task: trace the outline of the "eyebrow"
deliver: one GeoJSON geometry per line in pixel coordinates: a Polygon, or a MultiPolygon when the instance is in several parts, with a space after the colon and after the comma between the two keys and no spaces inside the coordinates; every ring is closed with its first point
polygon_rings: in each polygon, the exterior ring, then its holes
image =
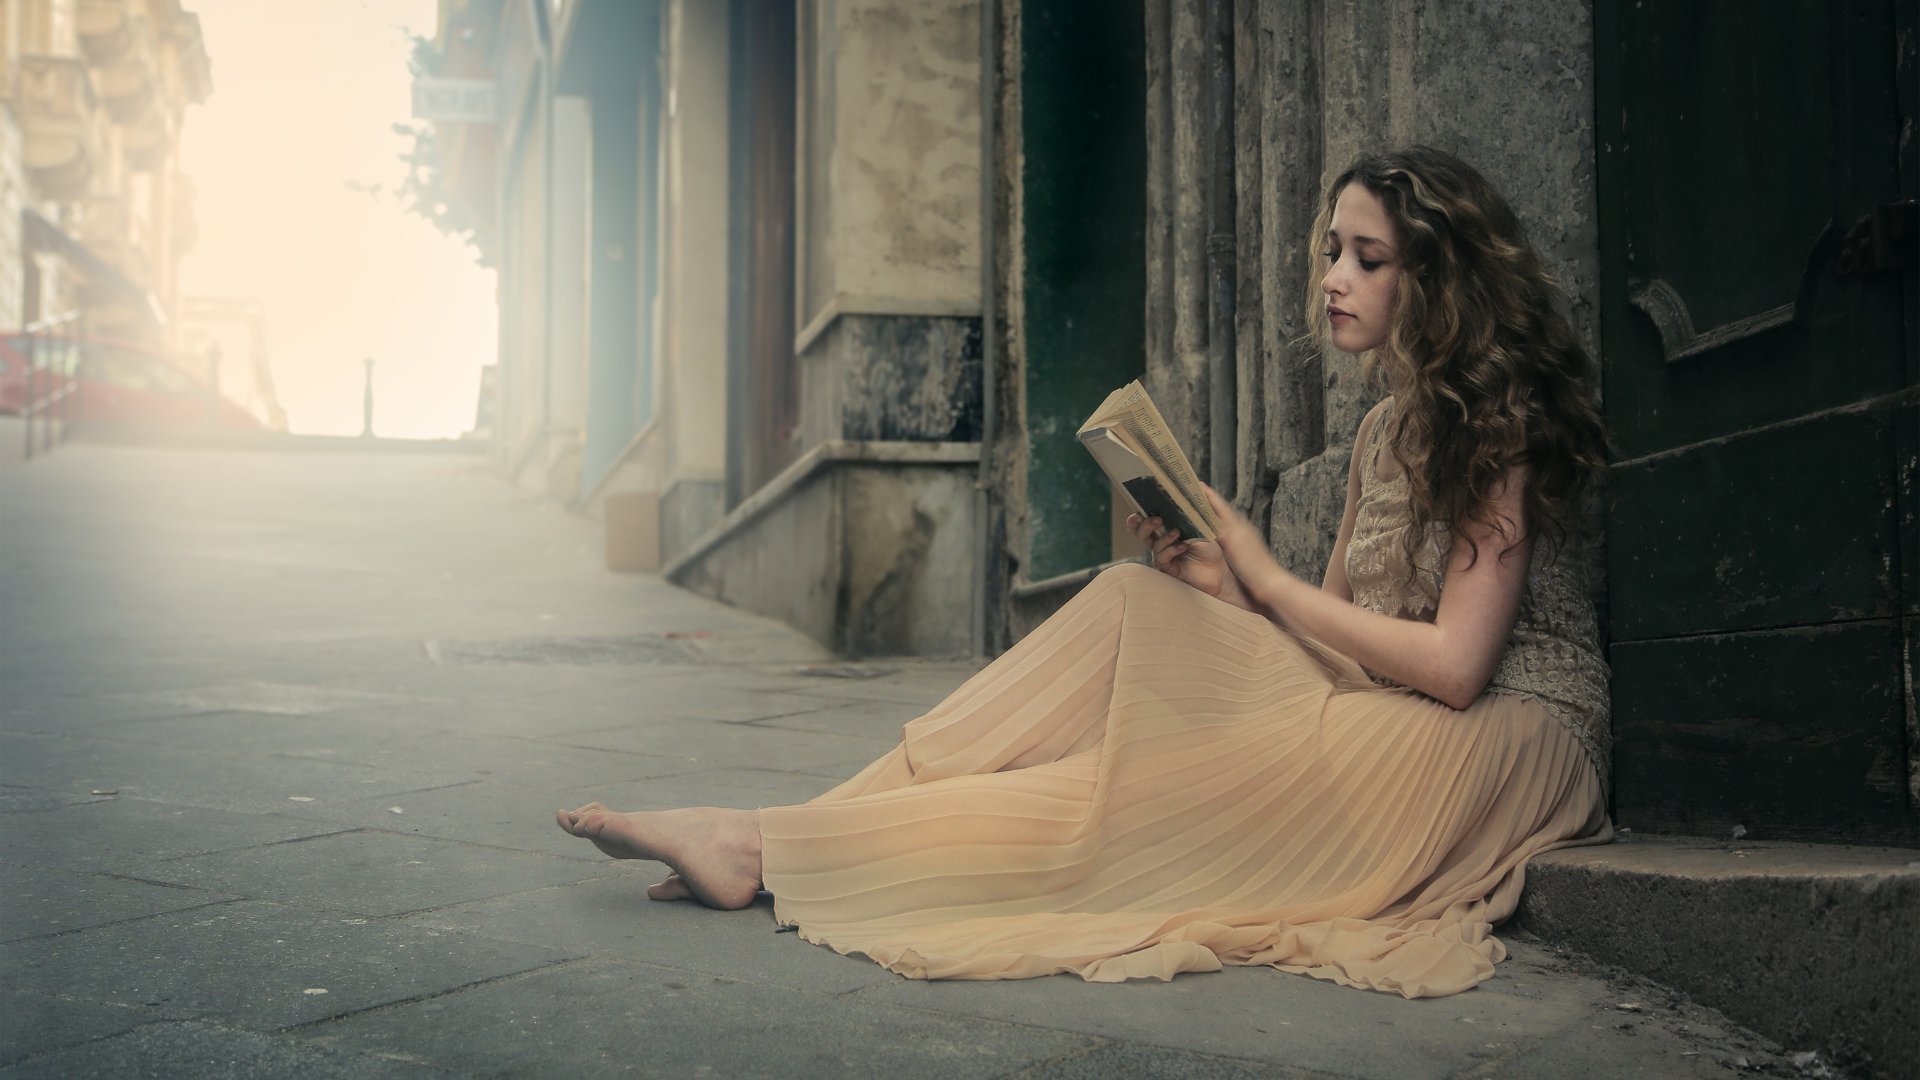
{"type": "MultiPolygon", "coordinates": [[[[1354,236],[1350,242],[1356,245],[1367,244],[1391,250],[1391,246],[1383,241],[1378,239],[1366,236],[1354,236]]],[[[1327,236],[1336,240],[1342,239],[1336,230],[1329,229],[1327,236]]]]}

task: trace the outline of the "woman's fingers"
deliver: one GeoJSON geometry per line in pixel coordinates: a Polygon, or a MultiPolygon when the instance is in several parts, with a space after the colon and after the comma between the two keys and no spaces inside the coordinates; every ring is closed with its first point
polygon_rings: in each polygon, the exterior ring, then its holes
{"type": "Polygon", "coordinates": [[[1161,518],[1144,518],[1137,513],[1128,515],[1125,521],[1126,527],[1147,548],[1151,562],[1161,571],[1171,573],[1176,562],[1188,549],[1181,539],[1179,530],[1166,528],[1161,518]]]}
{"type": "Polygon", "coordinates": [[[1153,558],[1156,565],[1163,570],[1169,570],[1187,550],[1185,543],[1178,542],[1178,530],[1167,530],[1162,538],[1153,549],[1153,558]]]}
{"type": "Polygon", "coordinates": [[[1184,576],[1177,568],[1190,549],[1178,529],[1165,527],[1161,518],[1144,518],[1138,514],[1130,514],[1125,522],[1128,529],[1148,550],[1150,562],[1160,571],[1184,580],[1184,576]]]}
{"type": "Polygon", "coordinates": [[[1152,549],[1163,534],[1161,518],[1143,518],[1138,514],[1132,514],[1127,520],[1129,530],[1146,546],[1152,549]]]}

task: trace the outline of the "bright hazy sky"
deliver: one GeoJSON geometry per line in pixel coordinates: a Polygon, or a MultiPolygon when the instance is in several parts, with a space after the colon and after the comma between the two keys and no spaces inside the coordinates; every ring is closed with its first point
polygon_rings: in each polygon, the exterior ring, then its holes
{"type": "MultiPolygon", "coordinates": [[[[363,357],[376,359],[374,431],[385,436],[451,437],[473,427],[480,365],[493,361],[496,345],[494,274],[477,266],[473,253],[403,207],[397,194],[407,142],[390,127],[409,118],[408,30],[431,35],[434,0],[187,0],[186,8],[199,14],[212,69],[213,92],[204,105],[187,109],[182,138],[183,169],[197,187],[198,242],[181,264],[182,293],[258,298],[266,307],[268,346],[276,388],[294,432],[356,435],[361,431],[363,357]],[[378,195],[355,189],[356,185],[378,186],[378,195]]],[[[220,335],[228,364],[248,354],[243,331],[220,335]]]]}

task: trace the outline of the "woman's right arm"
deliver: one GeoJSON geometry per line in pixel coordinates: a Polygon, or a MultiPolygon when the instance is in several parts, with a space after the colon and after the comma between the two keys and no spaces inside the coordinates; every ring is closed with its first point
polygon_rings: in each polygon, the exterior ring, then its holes
{"type": "Polygon", "coordinates": [[[1352,589],[1345,570],[1348,549],[1354,528],[1361,489],[1361,472],[1366,454],[1371,445],[1372,430],[1386,404],[1382,402],[1370,409],[1359,425],[1350,457],[1348,486],[1342,520],[1320,589],[1349,602],[1353,600],[1352,589]]]}

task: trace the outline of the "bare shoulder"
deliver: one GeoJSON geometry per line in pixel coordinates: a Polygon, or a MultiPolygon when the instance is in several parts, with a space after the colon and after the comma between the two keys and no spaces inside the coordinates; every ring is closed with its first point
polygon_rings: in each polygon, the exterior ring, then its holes
{"type": "Polygon", "coordinates": [[[1356,492],[1359,488],[1360,466],[1366,448],[1372,445],[1372,433],[1376,424],[1380,422],[1391,402],[1391,398],[1386,398],[1376,404],[1364,415],[1357,428],[1350,459],[1350,485],[1356,492]]]}
{"type": "Polygon", "coordinates": [[[1387,411],[1392,401],[1392,397],[1387,397],[1378,402],[1364,415],[1357,428],[1355,440],[1355,446],[1364,446],[1370,438],[1373,429],[1387,411]]]}

